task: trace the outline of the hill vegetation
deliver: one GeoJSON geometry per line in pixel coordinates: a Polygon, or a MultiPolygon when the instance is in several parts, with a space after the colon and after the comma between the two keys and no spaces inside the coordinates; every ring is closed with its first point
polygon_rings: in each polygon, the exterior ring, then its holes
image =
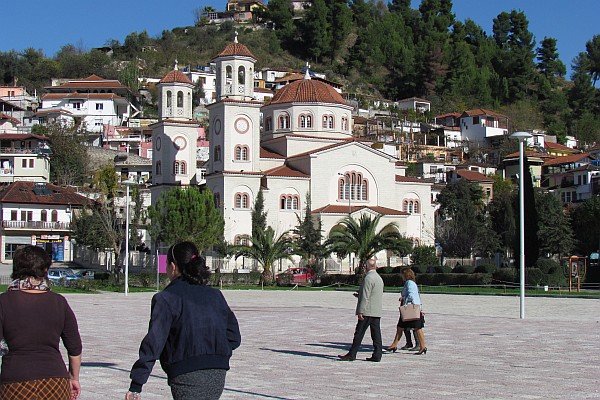
{"type": "Polygon", "coordinates": [[[197,26],[175,28],[151,39],[146,32],[131,32],[122,43],[114,39],[106,43],[112,50],[112,56],[98,49],[87,51],[70,44],[64,45],[54,58],[48,58],[35,48],[0,53],[0,83],[24,85],[32,92],[50,84],[50,78],[81,78],[93,73],[106,78],[116,78],[136,91],[138,76],[159,77],[172,67],[176,58],[180,65],[206,65],[231,40],[235,31],[239,31],[239,41],[247,46],[259,58],[256,67],[298,70],[309,61],[313,70],[325,73],[329,79],[343,84],[345,93],[366,105],[375,98],[395,100],[414,96],[426,98],[432,102],[432,115],[474,108],[489,108],[510,116],[512,130],[543,129],[563,140],[566,135],[574,135],[584,144],[594,145],[600,139],[600,96],[595,84],[600,76],[600,34],[587,41],[586,50],[573,59],[571,80],[565,78],[566,69],[557,52],[556,39],[547,36],[537,43],[528,28],[529,22],[524,12],[514,10],[500,13],[493,21],[493,31],[489,35],[473,20],[458,21],[452,12],[452,0],[423,0],[418,9],[410,8],[411,0],[394,0],[387,4],[381,1],[313,0],[311,6],[295,16],[288,0],[271,0],[266,10],[256,14],[254,24],[235,25],[231,22],[215,25],[203,25],[206,19],[199,19],[197,26]]]}

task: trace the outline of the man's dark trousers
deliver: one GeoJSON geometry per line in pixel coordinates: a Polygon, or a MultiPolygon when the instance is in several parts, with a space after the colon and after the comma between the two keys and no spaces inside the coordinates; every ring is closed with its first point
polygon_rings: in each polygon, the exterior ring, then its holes
{"type": "Polygon", "coordinates": [[[373,346],[374,348],[372,356],[375,360],[380,360],[382,356],[382,342],[380,324],[380,317],[374,317],[364,316],[362,320],[358,320],[355,331],[352,345],[348,353],[352,358],[356,358],[357,353],[366,332],[367,328],[370,328],[371,337],[373,341],[373,346]]]}

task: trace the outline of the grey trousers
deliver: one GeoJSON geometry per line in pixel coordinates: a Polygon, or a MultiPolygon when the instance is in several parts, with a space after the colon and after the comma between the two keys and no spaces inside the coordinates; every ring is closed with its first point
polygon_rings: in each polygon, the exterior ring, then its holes
{"type": "Polygon", "coordinates": [[[224,389],[226,373],[227,371],[223,369],[208,369],[204,370],[199,370],[180,375],[170,380],[169,384],[170,386],[172,395],[174,400],[218,400],[221,396],[224,389]]]}

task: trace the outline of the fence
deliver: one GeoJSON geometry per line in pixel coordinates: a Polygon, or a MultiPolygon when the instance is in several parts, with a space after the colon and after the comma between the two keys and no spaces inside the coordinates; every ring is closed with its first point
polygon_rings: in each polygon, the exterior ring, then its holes
{"type": "MultiPolygon", "coordinates": [[[[113,271],[116,266],[117,260],[114,252],[110,250],[100,251],[76,244],[73,247],[73,261],[77,264],[83,267],[95,269],[101,269],[109,271],[113,271]]],[[[155,270],[156,266],[156,256],[152,254],[138,251],[129,251],[129,268],[133,270],[155,270]]],[[[124,266],[123,253],[119,262],[119,267],[124,266]]]]}

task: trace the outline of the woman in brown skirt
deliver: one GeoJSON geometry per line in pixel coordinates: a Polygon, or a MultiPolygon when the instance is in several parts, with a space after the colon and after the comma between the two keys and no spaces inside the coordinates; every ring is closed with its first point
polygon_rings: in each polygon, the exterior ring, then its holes
{"type": "Polygon", "coordinates": [[[50,255],[40,247],[28,245],[15,250],[13,261],[12,281],[6,293],[0,294],[0,338],[4,342],[0,380],[0,399],[15,399],[74,400],[80,395],[79,373],[81,361],[82,345],[75,316],[64,297],[50,291],[47,274],[52,261],[50,255]],[[68,354],[69,366],[67,370],[59,349],[61,337],[68,354]]]}

